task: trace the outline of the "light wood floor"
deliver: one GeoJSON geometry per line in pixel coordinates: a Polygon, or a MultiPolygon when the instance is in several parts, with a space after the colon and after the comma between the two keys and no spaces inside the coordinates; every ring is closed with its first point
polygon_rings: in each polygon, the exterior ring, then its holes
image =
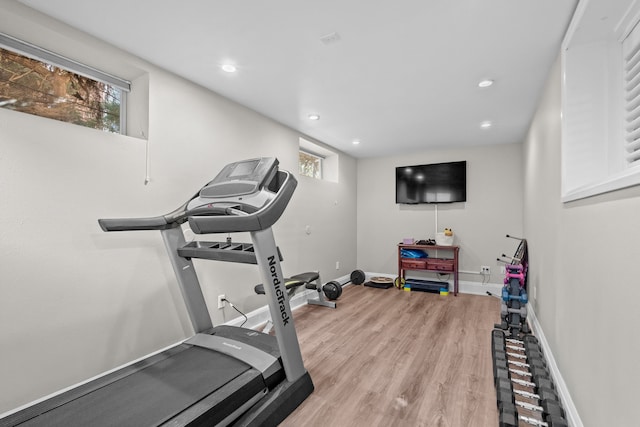
{"type": "Polygon", "coordinates": [[[377,426],[492,427],[498,424],[490,347],[493,324],[499,321],[499,300],[492,297],[460,294],[456,297],[420,292],[406,292],[393,288],[385,290],[352,285],[345,288],[335,310],[317,306],[305,306],[295,311],[294,318],[305,364],[314,382],[315,392],[280,425],[285,427],[316,426],[377,426]]]}

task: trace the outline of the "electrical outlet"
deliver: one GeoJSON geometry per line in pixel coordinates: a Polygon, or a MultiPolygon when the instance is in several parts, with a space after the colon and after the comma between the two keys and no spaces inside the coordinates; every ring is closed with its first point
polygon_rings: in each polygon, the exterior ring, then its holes
{"type": "Polygon", "coordinates": [[[502,274],[506,274],[506,267],[504,266],[500,266],[500,273],[502,274]]]}
{"type": "Polygon", "coordinates": [[[339,270],[340,268],[340,262],[338,261],[336,261],[336,270],[339,270]]]}
{"type": "Polygon", "coordinates": [[[490,267],[488,266],[481,266],[481,274],[490,274],[490,267]]]}
{"type": "Polygon", "coordinates": [[[223,309],[226,305],[226,296],[223,294],[219,295],[218,296],[218,309],[223,309]]]}

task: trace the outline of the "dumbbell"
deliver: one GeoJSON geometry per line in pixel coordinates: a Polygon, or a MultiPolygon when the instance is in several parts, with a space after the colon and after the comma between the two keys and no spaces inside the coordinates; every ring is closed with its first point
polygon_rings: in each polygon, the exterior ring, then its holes
{"type": "Polygon", "coordinates": [[[529,348],[529,349],[509,343],[506,343],[505,350],[509,352],[517,357],[521,358],[534,359],[538,359],[545,360],[543,353],[539,349],[535,349],[529,348]]]}
{"type": "Polygon", "coordinates": [[[519,427],[519,419],[517,409],[514,404],[507,404],[502,406],[499,410],[499,427],[519,427]]]}
{"type": "Polygon", "coordinates": [[[527,354],[530,352],[537,352],[541,354],[543,353],[540,345],[537,339],[532,335],[526,335],[523,339],[523,345],[527,354]]]}
{"type": "Polygon", "coordinates": [[[512,384],[509,378],[508,371],[501,365],[505,362],[498,362],[499,367],[496,369],[505,374],[496,374],[495,381],[497,404],[498,408],[501,408],[504,404],[509,404],[513,405],[515,403],[512,384]]]}
{"type": "Polygon", "coordinates": [[[503,380],[511,381],[510,376],[509,370],[507,368],[501,367],[497,367],[494,371],[494,376],[496,387],[497,387],[500,381],[503,380]]]}
{"type": "MultiPolygon", "coordinates": [[[[539,390],[545,388],[552,390],[554,390],[553,384],[547,370],[536,371],[535,373],[512,368],[508,368],[509,374],[513,373],[522,377],[527,377],[532,381],[524,381],[528,384],[532,384],[533,387],[539,390]]],[[[518,379],[512,379],[514,382],[518,379]]]]}
{"type": "Polygon", "coordinates": [[[544,361],[545,365],[546,363],[546,361],[543,354],[541,352],[537,351],[527,351],[526,354],[526,358],[529,360],[538,359],[544,361]]]}
{"type": "Polygon", "coordinates": [[[552,387],[552,382],[544,383],[543,388],[533,383],[516,379],[510,379],[513,383],[525,386],[534,389],[535,393],[530,393],[513,389],[514,395],[519,395],[528,398],[536,399],[542,402],[544,406],[540,406],[543,410],[549,412],[549,416],[553,416],[551,414],[552,412],[556,416],[563,413],[557,409],[552,402],[559,402],[558,395],[552,387]]]}
{"type": "Polygon", "coordinates": [[[533,405],[529,405],[524,402],[514,401],[514,403],[507,401],[503,401],[499,407],[499,427],[515,427],[519,426],[519,420],[525,421],[526,423],[542,427],[568,427],[568,423],[564,416],[553,414],[543,414],[544,421],[540,421],[536,419],[518,415],[517,406],[520,406],[530,410],[538,410],[543,408],[533,405]]]}
{"type": "MultiPolygon", "coordinates": [[[[540,389],[554,389],[546,364],[543,358],[529,357],[525,355],[508,351],[509,349],[518,350],[522,350],[521,347],[509,345],[507,343],[513,344],[521,341],[512,339],[506,339],[503,332],[495,329],[492,333],[492,355],[494,375],[497,381],[500,377],[509,378],[509,364],[520,367],[527,367],[534,372],[528,372],[517,370],[511,370],[511,372],[537,380],[540,384],[536,386],[540,389]],[[515,359],[526,360],[530,363],[512,361],[508,361],[508,355],[515,359]],[[502,371],[498,371],[501,367],[502,371]]],[[[531,343],[538,343],[532,336],[526,340],[531,343]]],[[[530,383],[533,388],[536,384],[530,383]]]]}
{"type": "Polygon", "coordinates": [[[549,400],[539,401],[540,405],[535,405],[515,399],[514,400],[516,405],[532,411],[536,411],[542,413],[543,418],[565,418],[565,414],[563,409],[560,404],[560,402],[556,400],[549,400]]]}
{"type": "Polygon", "coordinates": [[[537,378],[551,378],[549,370],[546,365],[538,363],[536,363],[528,366],[531,376],[534,380],[535,383],[537,378]]]}
{"type": "Polygon", "coordinates": [[[559,402],[557,393],[550,387],[540,387],[533,383],[521,380],[511,379],[509,373],[510,371],[501,367],[497,367],[495,382],[496,390],[496,394],[498,409],[508,404],[517,404],[531,410],[536,410],[549,416],[564,417],[564,412],[559,402]],[[515,400],[516,395],[532,399],[537,399],[541,406],[532,405],[525,402],[515,400]],[[537,393],[532,393],[519,390],[513,389],[512,382],[529,387],[533,388],[537,393]]]}
{"type": "Polygon", "coordinates": [[[497,351],[493,353],[493,362],[494,378],[496,375],[496,371],[497,373],[498,368],[503,368],[501,369],[509,370],[509,364],[506,357],[505,353],[500,351],[497,351]]]}
{"type": "Polygon", "coordinates": [[[539,345],[538,339],[533,335],[527,334],[522,339],[522,340],[525,344],[528,343],[539,345]]]}
{"type": "Polygon", "coordinates": [[[565,417],[551,416],[544,417],[548,427],[567,427],[569,426],[568,422],[565,417]]]}
{"type": "Polygon", "coordinates": [[[559,399],[557,394],[554,389],[544,388],[537,388],[535,393],[526,392],[521,390],[513,389],[513,393],[530,399],[536,399],[540,401],[545,401],[549,402],[554,401],[558,401],[559,399]]]}
{"type": "Polygon", "coordinates": [[[499,408],[499,427],[519,427],[519,419],[517,409],[515,405],[511,403],[512,404],[506,404],[499,408]]]}
{"type": "Polygon", "coordinates": [[[549,372],[546,366],[538,360],[534,360],[532,364],[511,360],[507,358],[508,353],[499,351],[494,352],[493,359],[494,377],[496,377],[497,369],[502,368],[510,372],[533,379],[533,383],[537,384],[535,380],[541,380],[542,384],[537,387],[553,389],[554,388],[548,384],[551,382],[549,372]],[[528,368],[528,371],[526,371],[516,368],[528,368]]]}
{"type": "Polygon", "coordinates": [[[506,378],[515,383],[534,389],[539,395],[543,395],[546,397],[551,396],[555,393],[553,383],[546,371],[542,372],[537,372],[535,376],[530,372],[508,367],[508,361],[506,368],[504,359],[497,359],[494,368],[494,375],[496,383],[501,378],[506,378]],[[516,378],[512,378],[511,374],[515,374],[519,376],[531,379],[532,381],[523,380],[516,378]]]}
{"type": "Polygon", "coordinates": [[[515,400],[514,391],[510,385],[506,388],[501,383],[501,387],[496,389],[496,397],[498,409],[502,408],[506,405],[511,405],[515,404],[515,400]]]}
{"type": "Polygon", "coordinates": [[[508,369],[508,365],[506,363],[506,348],[505,337],[503,332],[498,330],[493,330],[491,340],[492,338],[492,359],[493,363],[494,375],[495,376],[497,367],[500,366],[508,369]]]}
{"type": "Polygon", "coordinates": [[[536,337],[532,335],[526,335],[521,339],[514,339],[512,338],[506,339],[507,343],[516,344],[522,347],[525,351],[530,350],[536,350],[541,353],[542,353],[541,347],[536,337]]]}
{"type": "MultiPolygon", "coordinates": [[[[507,344],[504,353],[504,357],[510,356],[515,359],[526,360],[528,362],[520,362],[512,360],[508,362],[515,366],[523,368],[528,368],[530,375],[534,380],[538,378],[550,378],[550,374],[546,362],[543,357],[536,357],[542,353],[535,353],[534,356],[518,354],[520,353],[509,352],[509,350],[518,350],[521,348],[507,344]]],[[[497,352],[494,357],[498,355],[503,353],[497,352]]],[[[514,340],[505,340],[508,342],[514,340]]]]}
{"type": "Polygon", "coordinates": [[[544,421],[540,421],[536,419],[527,417],[520,415],[519,419],[529,424],[536,426],[559,427],[568,427],[568,423],[566,419],[562,418],[555,417],[549,418],[544,421]]]}
{"type": "MultiPolygon", "coordinates": [[[[536,367],[537,370],[543,369],[547,369],[546,363],[543,359],[535,358],[530,360],[526,358],[520,360],[527,360],[527,362],[520,362],[513,360],[509,362],[519,367],[524,367],[529,368],[536,367]]],[[[505,352],[504,355],[507,356],[512,356],[515,358],[520,358],[520,356],[511,353],[505,352]]]]}
{"type": "Polygon", "coordinates": [[[496,394],[498,407],[506,403],[515,403],[515,395],[519,395],[531,399],[536,399],[543,403],[543,409],[547,412],[553,412],[555,409],[552,402],[558,401],[558,395],[551,387],[537,387],[535,383],[528,382],[520,380],[510,379],[509,370],[504,368],[505,361],[498,358],[496,363],[495,380],[496,394]],[[512,381],[534,388],[537,393],[532,393],[519,390],[513,389],[512,385],[512,381]]]}
{"type": "Polygon", "coordinates": [[[527,367],[530,366],[536,366],[540,369],[544,369],[547,365],[543,357],[539,355],[534,355],[533,357],[523,354],[506,351],[506,355],[514,359],[518,359],[522,362],[514,361],[514,364],[520,364],[527,367]]]}
{"type": "Polygon", "coordinates": [[[527,335],[521,340],[507,339],[502,331],[494,330],[492,334],[492,354],[497,401],[499,410],[499,426],[504,427],[518,427],[519,419],[533,425],[552,427],[568,427],[564,411],[561,406],[539,344],[535,336],[527,335]],[[543,413],[544,422],[518,415],[517,406],[543,413]],[[534,389],[535,393],[531,393],[513,389],[512,382],[534,389]],[[538,400],[539,406],[516,400],[516,395],[538,400]],[[534,382],[511,378],[511,373],[531,378],[534,382]],[[528,371],[510,368],[510,364],[519,368],[528,368],[528,371]],[[526,355],[508,351],[510,350],[523,351],[526,355]],[[508,359],[513,359],[526,360],[526,363],[508,359]]]}
{"type": "Polygon", "coordinates": [[[504,349],[506,344],[504,332],[497,330],[494,329],[492,332],[492,337],[491,335],[492,343],[492,349],[504,349]]]}
{"type": "Polygon", "coordinates": [[[532,388],[537,394],[542,389],[556,390],[553,383],[549,378],[539,378],[539,382],[537,383],[527,381],[513,378],[510,381],[516,384],[518,384],[528,388],[532,388]]]}

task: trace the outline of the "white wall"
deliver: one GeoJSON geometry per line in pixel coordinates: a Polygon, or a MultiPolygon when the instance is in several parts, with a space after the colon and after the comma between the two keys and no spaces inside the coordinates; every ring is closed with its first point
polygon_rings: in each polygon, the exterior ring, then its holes
{"type": "MultiPolygon", "coordinates": [[[[500,264],[495,259],[503,253],[513,254],[517,245],[516,241],[504,238],[506,234],[520,236],[522,232],[522,144],[508,144],[451,149],[427,150],[409,155],[358,160],[358,267],[366,271],[391,274],[397,274],[397,245],[405,237],[420,239],[435,238],[435,231],[441,231],[446,227],[452,228],[455,235],[454,243],[460,246],[460,270],[479,272],[481,265],[491,266],[492,275],[488,282],[501,283],[500,264]],[[400,205],[395,203],[395,168],[399,166],[454,161],[467,160],[467,203],[439,204],[437,208],[438,225],[436,230],[434,205],[400,205]]],[[[477,274],[460,274],[460,281],[481,282],[483,278],[477,274]]]]}
{"type": "Polygon", "coordinates": [[[524,228],[530,244],[530,286],[537,287],[537,296],[532,303],[581,419],[587,426],[629,426],[638,424],[637,400],[640,375],[636,368],[640,346],[636,326],[640,323],[638,274],[635,268],[638,264],[640,233],[637,214],[640,210],[640,186],[564,204],[560,201],[560,144],[561,73],[559,59],[552,70],[524,146],[525,164],[524,228]]]}
{"type": "MultiPolygon", "coordinates": [[[[75,58],[131,79],[148,80],[150,185],[144,186],[146,142],[0,109],[0,355],[0,413],[181,339],[191,332],[159,234],[151,233],[102,233],[95,220],[100,217],[152,215],[175,208],[228,162],[249,156],[276,155],[285,169],[296,170],[298,134],[251,111],[15,4],[0,4],[0,30],[75,58]]],[[[394,171],[396,166],[457,160],[468,160],[468,203],[438,206],[439,228],[452,227],[461,246],[461,269],[477,271],[480,265],[490,265],[494,271],[492,282],[500,281],[495,256],[515,250],[515,242],[503,238],[504,234],[524,235],[529,239],[530,259],[530,298],[584,425],[636,425],[634,406],[639,375],[634,367],[640,347],[634,328],[639,322],[640,289],[634,268],[638,259],[640,186],[568,204],[560,203],[560,67],[555,64],[525,144],[425,151],[410,155],[357,161],[340,154],[340,184],[314,181],[303,176],[289,208],[274,229],[284,256],[284,274],[319,268],[326,280],[349,273],[353,268],[392,274],[396,272],[396,244],[404,237],[429,238],[435,231],[433,206],[398,206],[394,200],[394,171]],[[340,261],[342,269],[335,271],[335,261],[340,261]]],[[[251,291],[258,278],[256,267],[198,262],[208,300],[223,292],[247,312],[265,303],[251,291]]],[[[234,311],[212,311],[214,323],[235,318],[234,311]]],[[[463,275],[462,280],[480,281],[480,275],[463,275]]]]}
{"type": "MultiPolygon", "coordinates": [[[[61,53],[94,66],[110,63],[108,71],[141,84],[137,98],[148,96],[149,115],[134,122],[148,131],[150,184],[144,186],[146,140],[105,133],[65,123],[0,109],[0,323],[0,413],[174,343],[192,333],[159,232],[103,233],[98,226],[97,218],[149,216],[167,213],[188,199],[226,164],[239,159],[262,156],[278,156],[282,168],[296,172],[299,134],[250,110],[16,4],[0,3],[0,31],[53,50],[52,41],[60,41],[61,53]]],[[[302,176],[288,209],[273,229],[284,258],[284,274],[319,269],[326,281],[343,275],[355,268],[355,220],[356,160],[339,153],[339,183],[318,182],[302,176]],[[305,234],[306,225],[311,225],[312,234],[305,234]],[[338,259],[342,269],[334,269],[338,259]]],[[[213,308],[218,294],[223,293],[245,313],[265,305],[264,297],[253,294],[253,286],[260,281],[256,266],[197,261],[206,298],[213,308]]],[[[232,309],[212,310],[214,324],[238,317],[232,309]]],[[[203,240],[224,240],[226,235],[204,236],[203,240]]],[[[232,236],[236,241],[249,241],[244,233],[232,236]]]]}

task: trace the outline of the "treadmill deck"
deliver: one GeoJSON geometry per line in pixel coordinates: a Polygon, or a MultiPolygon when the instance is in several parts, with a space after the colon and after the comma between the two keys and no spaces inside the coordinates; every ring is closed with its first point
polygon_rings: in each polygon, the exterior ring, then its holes
{"type": "Polygon", "coordinates": [[[213,425],[224,419],[244,403],[257,395],[263,395],[266,391],[266,386],[260,372],[233,358],[204,348],[182,344],[164,352],[73,389],[0,420],[0,426],[95,427],[120,426],[158,426],[168,422],[172,425],[213,425]]]}

